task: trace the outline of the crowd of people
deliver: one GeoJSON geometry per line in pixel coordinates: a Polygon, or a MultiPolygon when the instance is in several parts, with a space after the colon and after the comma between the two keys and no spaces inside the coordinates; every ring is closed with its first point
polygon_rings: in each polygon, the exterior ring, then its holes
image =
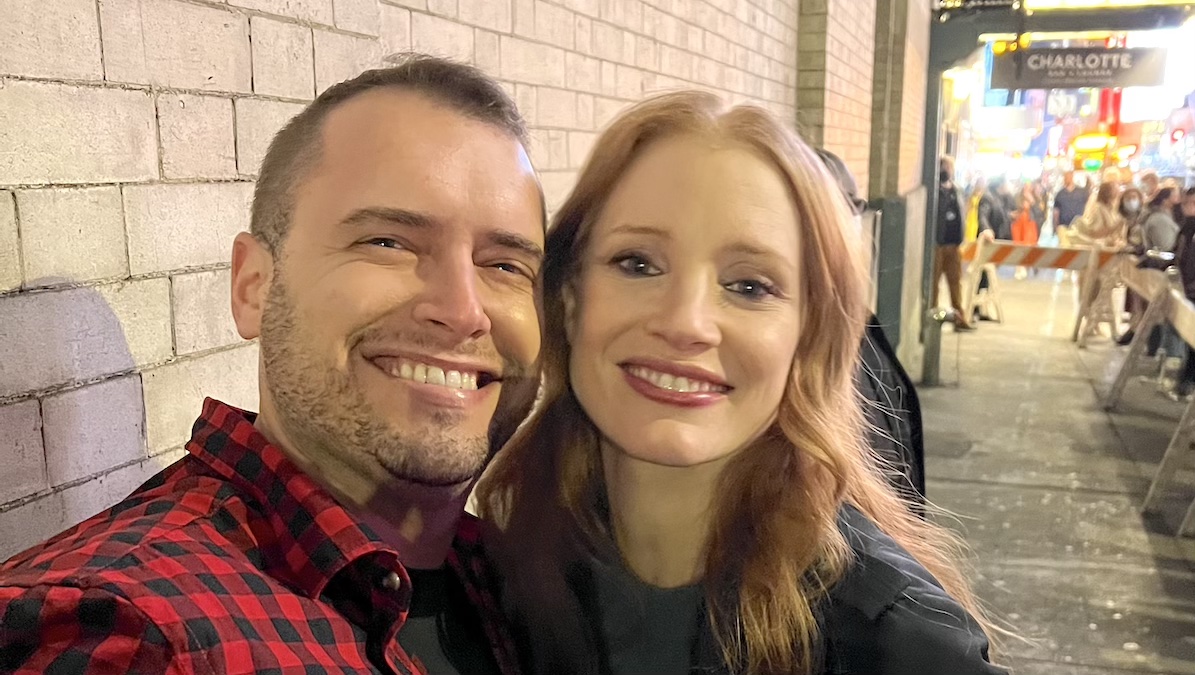
{"type": "MultiPolygon", "coordinates": [[[[1188,299],[1195,299],[1195,188],[1184,188],[1175,177],[1163,178],[1150,169],[1135,175],[1113,166],[1096,175],[1066,170],[1060,177],[1061,184],[1051,194],[1050,185],[1056,177],[1044,173],[1041,179],[1015,183],[1002,175],[989,178],[973,176],[968,191],[956,184],[953,160],[943,157],[940,168],[939,206],[932,306],[937,306],[937,288],[942,275],[947,279],[957,329],[970,330],[978,314],[968,316],[958,302],[960,278],[958,246],[982,237],[1028,245],[1049,244],[1098,246],[1103,249],[1131,252],[1141,257],[1144,265],[1178,267],[1188,299]]],[[[1150,355],[1158,355],[1162,365],[1161,391],[1173,399],[1190,398],[1195,391],[1195,359],[1181,339],[1167,326],[1150,336],[1150,355]]],[[[1116,339],[1120,345],[1130,345],[1147,302],[1130,291],[1125,304],[1130,316],[1128,330],[1116,339]]],[[[1025,278],[1030,271],[1017,269],[1017,278],[1025,278]]]]}

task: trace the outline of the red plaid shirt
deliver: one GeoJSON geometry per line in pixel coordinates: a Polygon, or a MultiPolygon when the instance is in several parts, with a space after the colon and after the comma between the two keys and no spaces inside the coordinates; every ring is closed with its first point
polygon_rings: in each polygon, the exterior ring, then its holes
{"type": "MultiPolygon", "coordinates": [[[[195,425],[186,457],[157,475],[118,505],[9,560],[0,570],[0,672],[230,673],[234,672],[313,673],[371,672],[424,673],[419,661],[404,652],[395,637],[405,620],[412,588],[398,555],[274,447],[254,428],[252,415],[209,399],[195,425]]],[[[517,664],[481,555],[477,520],[465,516],[448,559],[479,612],[499,668],[505,674],[516,673],[517,664]]]]}

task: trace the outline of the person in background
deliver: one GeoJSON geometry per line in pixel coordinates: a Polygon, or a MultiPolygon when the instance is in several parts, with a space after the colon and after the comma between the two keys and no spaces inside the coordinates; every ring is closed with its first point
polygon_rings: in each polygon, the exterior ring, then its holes
{"type": "Polygon", "coordinates": [[[1074,220],[1082,215],[1088,200],[1088,190],[1077,186],[1075,182],[1075,174],[1073,170],[1064,174],[1064,185],[1055,194],[1053,198],[1053,223],[1056,234],[1062,228],[1069,228],[1074,220]]]}
{"type": "MultiPolygon", "coordinates": [[[[856,384],[866,404],[864,410],[867,420],[868,445],[890,468],[886,475],[893,487],[919,509],[925,505],[924,444],[920,402],[914,383],[900,362],[877,317],[869,312],[860,349],[859,367],[856,376],[856,384]]],[[[833,153],[818,147],[817,153],[842,191],[855,217],[859,217],[867,207],[867,202],[858,195],[857,183],[843,161],[833,153]]]]}
{"type": "MultiPolygon", "coordinates": [[[[1141,190],[1135,187],[1128,187],[1121,194],[1117,202],[1117,213],[1126,222],[1126,244],[1133,252],[1140,255],[1145,251],[1143,225],[1145,214],[1142,208],[1143,198],[1141,190]]],[[[1130,316],[1126,332],[1116,340],[1119,345],[1128,345],[1132,340],[1148,303],[1130,288],[1126,288],[1125,297],[1125,308],[1130,316]]]]}
{"type": "Polygon", "coordinates": [[[478,484],[477,503],[505,583],[504,598],[531,675],[747,674],[994,675],[1008,671],[990,663],[988,631],[966,575],[953,560],[951,532],[918,515],[888,484],[867,446],[855,377],[866,309],[866,276],[847,204],[819,157],[782,123],[759,107],[730,107],[708,92],[679,92],[646,99],[609,124],[551,225],[542,281],[545,379],[543,403],[478,484]]]}
{"type": "Polygon", "coordinates": [[[1174,251],[1180,227],[1174,218],[1172,210],[1176,203],[1181,205],[1182,192],[1169,187],[1159,189],[1148,205],[1148,212],[1142,225],[1142,245],[1145,251],[1153,250],[1160,251],[1174,251]]]}
{"type": "Polygon", "coordinates": [[[981,175],[977,175],[973,181],[966,198],[966,216],[964,234],[964,243],[970,243],[976,241],[980,232],[979,205],[986,188],[986,183],[981,175]]]}
{"type": "MultiPolygon", "coordinates": [[[[1039,236],[1038,224],[1034,219],[1034,209],[1035,201],[1031,185],[1026,185],[1022,191],[1018,210],[1014,213],[1014,218],[1011,228],[1013,242],[1020,245],[1036,246],[1039,236]]],[[[1016,279],[1025,279],[1028,275],[1027,268],[1018,266],[1016,273],[1016,279]]]]}
{"type": "Polygon", "coordinates": [[[941,279],[945,276],[951,305],[955,313],[953,322],[956,330],[965,331],[973,329],[961,304],[962,261],[960,251],[964,233],[964,222],[962,202],[957,186],[953,183],[954,169],[953,159],[944,156],[940,160],[938,195],[938,208],[935,220],[936,246],[931,289],[931,308],[938,307],[941,279]]]}
{"type": "Polygon", "coordinates": [[[1160,187],[1160,180],[1158,174],[1153,170],[1145,170],[1139,175],[1138,182],[1145,202],[1150,201],[1156,194],[1160,187]]]}
{"type": "Polygon", "coordinates": [[[990,179],[987,186],[980,199],[978,215],[980,232],[991,231],[994,238],[1004,240],[1011,240],[1011,221],[1010,216],[1011,210],[1007,208],[1002,194],[1007,191],[1007,182],[1003,176],[997,176],[990,179]]]}
{"type": "MultiPolygon", "coordinates": [[[[1180,205],[1180,230],[1177,238],[1175,264],[1178,269],[1184,293],[1188,300],[1195,302],[1195,188],[1189,188],[1183,193],[1180,205]]],[[[1195,358],[1190,347],[1183,344],[1186,348],[1184,364],[1172,388],[1166,393],[1171,399],[1189,401],[1195,391],[1195,358]]]]}
{"type": "Polygon", "coordinates": [[[1074,224],[1071,230],[1071,238],[1079,243],[1098,246],[1107,249],[1118,248],[1123,245],[1125,238],[1125,223],[1116,211],[1115,206],[1119,188],[1117,182],[1103,182],[1097,190],[1095,197],[1089,204],[1083,215],[1074,224]]]}

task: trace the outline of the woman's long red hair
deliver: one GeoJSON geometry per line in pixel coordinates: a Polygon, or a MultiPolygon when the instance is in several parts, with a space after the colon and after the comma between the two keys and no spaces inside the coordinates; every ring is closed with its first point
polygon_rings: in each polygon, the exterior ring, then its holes
{"type": "Polygon", "coordinates": [[[727,109],[716,95],[682,91],[652,98],[626,111],[601,136],[572,193],[553,220],[542,277],[544,312],[544,392],[535,414],[496,459],[478,486],[478,512],[502,532],[492,542],[505,580],[507,601],[524,633],[534,670],[540,673],[595,673],[600,659],[592,627],[570,578],[588,556],[610,555],[614,551],[599,455],[599,433],[579,406],[567,380],[570,352],[565,330],[563,290],[575,277],[593,225],[614,187],[643,149],[660,138],[686,134],[747,146],[775,167],[788,183],[795,200],[800,231],[803,306],[802,329],[788,385],[772,429],[727,464],[713,507],[714,516],[706,547],[704,587],[712,630],[732,671],[764,675],[812,673],[819,636],[815,610],[850,563],[850,551],[836,523],[843,502],[854,504],[923,564],[955,599],[982,621],[983,615],[956,558],[957,543],[949,532],[914,515],[889,487],[872,453],[864,445],[862,405],[853,382],[866,313],[864,269],[845,200],[815,152],[766,112],[746,105],[727,109]]]}

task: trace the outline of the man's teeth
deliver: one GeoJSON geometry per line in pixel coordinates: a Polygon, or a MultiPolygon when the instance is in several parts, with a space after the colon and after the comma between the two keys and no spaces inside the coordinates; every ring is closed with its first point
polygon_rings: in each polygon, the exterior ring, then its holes
{"type": "Polygon", "coordinates": [[[728,391],[727,387],[708,382],[670,375],[642,367],[635,366],[628,369],[631,375],[647,381],[659,388],[680,393],[707,393],[711,392],[718,393],[728,391]]]}
{"type": "Polygon", "coordinates": [[[399,366],[391,369],[390,374],[401,379],[447,387],[451,389],[466,390],[478,390],[478,373],[452,370],[446,371],[439,367],[416,362],[402,360],[399,366]]]}

